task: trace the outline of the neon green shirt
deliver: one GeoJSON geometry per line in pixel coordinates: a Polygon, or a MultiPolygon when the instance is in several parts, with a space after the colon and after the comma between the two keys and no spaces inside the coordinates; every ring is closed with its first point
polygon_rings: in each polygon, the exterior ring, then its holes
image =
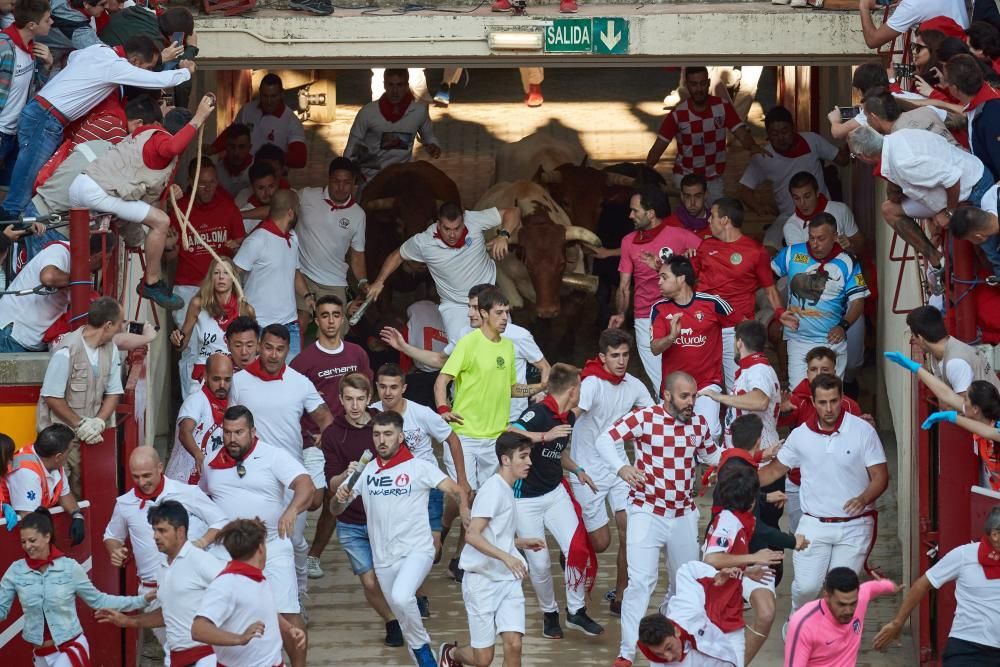
{"type": "Polygon", "coordinates": [[[496,438],[508,428],[511,393],[511,386],[517,383],[514,346],[511,340],[503,338],[498,342],[492,342],[478,329],[469,333],[458,341],[441,372],[455,378],[455,397],[452,410],[462,416],[463,424],[452,423],[453,430],[462,435],[477,438],[496,438]]]}

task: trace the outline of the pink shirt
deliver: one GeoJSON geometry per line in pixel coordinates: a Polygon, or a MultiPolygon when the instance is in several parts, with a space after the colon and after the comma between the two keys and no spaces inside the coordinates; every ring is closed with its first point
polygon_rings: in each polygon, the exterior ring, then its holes
{"type": "Polygon", "coordinates": [[[894,584],[889,580],[863,582],[860,587],[857,607],[851,622],[842,625],[834,619],[825,600],[811,602],[804,606],[791,617],[785,647],[785,667],[855,667],[863,632],[863,626],[868,604],[872,598],[893,592],[894,584]]]}
{"type": "Polygon", "coordinates": [[[702,239],[685,229],[662,224],[656,236],[644,243],[637,243],[638,231],[631,232],[622,239],[621,254],[618,270],[631,275],[634,295],[634,317],[639,318],[649,318],[652,305],[662,299],[659,288],[657,272],[650,268],[642,261],[641,253],[646,251],[658,257],[662,250],[669,248],[673,254],[682,254],[688,250],[699,247],[702,239]]]}

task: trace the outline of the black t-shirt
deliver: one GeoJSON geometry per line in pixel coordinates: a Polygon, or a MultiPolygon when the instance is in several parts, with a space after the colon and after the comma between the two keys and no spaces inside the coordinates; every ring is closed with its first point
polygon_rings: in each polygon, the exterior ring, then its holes
{"type": "MultiPolygon", "coordinates": [[[[526,478],[515,482],[514,489],[515,498],[529,498],[541,496],[553,490],[561,483],[563,476],[561,454],[569,446],[570,436],[558,439],[534,444],[531,450],[531,467],[526,478]]],[[[512,425],[529,432],[545,433],[562,423],[548,406],[542,403],[530,405],[512,425]]],[[[570,412],[566,423],[573,424],[576,416],[570,412]]]]}

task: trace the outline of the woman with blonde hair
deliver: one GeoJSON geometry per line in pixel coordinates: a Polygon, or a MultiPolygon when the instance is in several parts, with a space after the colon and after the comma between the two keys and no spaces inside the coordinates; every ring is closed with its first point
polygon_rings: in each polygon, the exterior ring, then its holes
{"type": "Polygon", "coordinates": [[[189,304],[183,325],[171,334],[171,341],[177,349],[182,350],[187,346],[196,346],[192,348],[194,362],[192,367],[188,368],[182,358],[180,370],[182,381],[182,399],[197,389],[204,374],[204,364],[209,355],[216,352],[229,352],[225,340],[225,331],[231,321],[240,315],[255,316],[253,308],[242,296],[242,289],[237,282],[235,266],[229,257],[213,261],[196,294],[189,304]],[[184,382],[183,378],[189,378],[190,382],[184,382]]]}

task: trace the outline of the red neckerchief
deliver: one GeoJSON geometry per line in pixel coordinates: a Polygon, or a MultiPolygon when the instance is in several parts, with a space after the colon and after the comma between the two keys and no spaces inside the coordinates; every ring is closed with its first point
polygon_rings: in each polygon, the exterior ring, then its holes
{"type": "Polygon", "coordinates": [[[275,112],[271,113],[269,112],[265,112],[262,107],[261,108],[258,100],[258,106],[261,110],[262,116],[266,116],[270,115],[279,118],[284,114],[286,108],[283,102],[279,102],[279,104],[275,112]]]}
{"type": "Polygon", "coordinates": [[[976,108],[980,105],[991,100],[1000,98],[1000,93],[996,92],[988,83],[984,83],[979,90],[966,106],[964,110],[967,112],[976,108]]]}
{"type": "Polygon", "coordinates": [[[221,318],[219,317],[214,318],[222,331],[226,331],[229,325],[235,318],[239,316],[239,301],[236,295],[235,291],[232,291],[229,299],[226,303],[221,305],[223,313],[221,318]]]}
{"type": "Polygon", "coordinates": [[[281,238],[285,239],[288,247],[291,248],[291,231],[282,231],[271,218],[267,218],[254,229],[259,230],[263,230],[281,238]]]}
{"type": "Polygon", "coordinates": [[[825,194],[819,193],[817,200],[817,205],[812,214],[804,214],[796,205],[795,210],[795,215],[803,221],[803,227],[805,228],[812,219],[820,213],[824,212],[829,201],[825,194]]]}
{"type": "Polygon", "coordinates": [[[120,58],[127,59],[126,52],[124,46],[116,46],[111,48],[117,56],[118,55],[120,58]]]}
{"type": "Polygon", "coordinates": [[[248,203],[255,207],[259,207],[267,205],[259,200],[255,194],[252,194],[248,199],[248,203]]]}
{"type": "Polygon", "coordinates": [[[440,235],[439,229],[436,229],[432,237],[439,240],[446,246],[453,249],[462,249],[466,244],[466,240],[468,233],[468,227],[463,225],[463,229],[459,238],[454,245],[449,243],[440,235]]]}
{"type": "Polygon", "coordinates": [[[351,195],[344,204],[338,204],[331,199],[325,198],[324,201],[330,206],[330,210],[333,211],[341,210],[349,208],[355,204],[355,201],[353,195],[351,195]]]}
{"type": "Polygon", "coordinates": [[[34,57],[32,51],[33,41],[25,43],[20,33],[14,24],[12,24],[2,31],[4,34],[8,35],[15,46],[19,48],[30,56],[34,57]]]}
{"type": "Polygon", "coordinates": [[[983,568],[986,578],[990,580],[1000,579],[1000,553],[995,550],[985,535],[981,539],[978,551],[978,559],[980,564],[983,568]]]}
{"type": "Polygon", "coordinates": [[[839,415],[832,431],[826,431],[821,429],[819,423],[818,412],[814,411],[813,415],[805,422],[805,426],[814,432],[821,435],[830,436],[840,431],[846,411],[842,409],[839,415]]]}
{"type": "Polygon", "coordinates": [[[265,577],[262,570],[243,561],[231,560],[218,576],[226,574],[232,574],[246,577],[258,583],[264,581],[265,577]]]}
{"type": "Polygon", "coordinates": [[[229,165],[224,159],[222,163],[227,172],[228,173],[233,176],[237,176],[247,169],[251,165],[253,161],[253,155],[248,155],[244,161],[235,171],[231,170],[229,165]]]}
{"type": "Polygon", "coordinates": [[[549,408],[555,418],[563,424],[569,423],[568,422],[569,411],[559,412],[559,407],[555,398],[550,394],[546,394],[545,398],[540,403],[548,408],[549,408]]]}
{"type": "Polygon", "coordinates": [[[283,375],[288,365],[283,365],[279,372],[275,374],[270,374],[263,368],[259,357],[244,368],[244,370],[265,382],[275,381],[283,379],[283,375]]]}
{"type": "Polygon", "coordinates": [[[379,109],[383,117],[390,123],[396,123],[401,119],[412,102],[414,101],[414,97],[409,90],[397,106],[392,104],[385,93],[379,98],[378,103],[379,109]]]}
{"type": "Polygon", "coordinates": [[[609,371],[600,360],[598,356],[586,362],[581,372],[581,381],[586,378],[593,376],[617,386],[624,380],[625,375],[619,376],[614,374],[609,371]]]}
{"type": "Polygon", "coordinates": [[[775,149],[772,144],[771,148],[779,155],[786,158],[796,158],[804,156],[811,152],[811,147],[805,139],[800,133],[796,132],[795,137],[791,146],[788,150],[783,152],[775,149]]]}
{"type": "Polygon", "coordinates": [[[222,448],[217,456],[210,462],[209,466],[218,470],[235,468],[238,464],[247,459],[255,449],[259,441],[255,438],[251,446],[241,458],[237,460],[231,456],[226,448],[222,448]]]}
{"type": "Polygon", "coordinates": [[[755,528],[756,520],[752,512],[734,510],[730,509],[729,511],[739,520],[742,525],[745,532],[745,538],[748,544],[754,532],[755,528]]]}
{"type": "Polygon", "coordinates": [[[766,354],[761,352],[757,352],[742,358],[737,361],[738,368],[736,369],[734,378],[738,379],[742,371],[756,365],[770,365],[766,354]]]}
{"type": "Polygon", "coordinates": [[[634,239],[632,243],[641,245],[650,242],[656,237],[666,224],[666,220],[660,220],[656,226],[646,230],[637,230],[634,239]]]}
{"type": "Polygon", "coordinates": [[[26,564],[33,570],[38,571],[44,566],[52,565],[55,560],[66,555],[54,546],[50,546],[50,553],[48,558],[38,560],[27,557],[25,559],[26,564]]]}
{"type": "Polygon", "coordinates": [[[389,459],[384,461],[380,458],[377,459],[377,470],[380,472],[405,462],[414,458],[411,451],[405,443],[402,443],[396,453],[389,459]]]}
{"type": "Polygon", "coordinates": [[[723,450],[718,467],[720,471],[722,467],[728,461],[732,459],[739,459],[755,467],[760,461],[759,454],[751,454],[749,451],[734,447],[723,450]]]}
{"type": "Polygon", "coordinates": [[[833,246],[825,258],[821,259],[814,256],[811,247],[808,243],[806,244],[807,250],[810,256],[819,263],[818,271],[825,271],[825,265],[837,257],[843,252],[843,248],[836,241],[833,246]]]}
{"type": "Polygon", "coordinates": [[[140,501],[139,506],[140,510],[144,509],[147,501],[155,502],[158,497],[163,493],[166,477],[161,474],[161,480],[157,487],[149,494],[144,493],[137,485],[134,489],[134,494],[140,501]]]}
{"type": "MultiPolygon", "coordinates": [[[[675,622],[671,621],[675,631],[675,636],[680,640],[682,654],[677,661],[679,663],[683,662],[686,657],[687,652],[684,646],[689,645],[697,649],[695,639],[675,622]]],[[[638,650],[652,663],[664,663],[664,658],[653,653],[651,649],[641,641],[637,642],[638,650]]]]}
{"type": "Polygon", "coordinates": [[[212,412],[213,424],[221,424],[223,420],[223,416],[228,406],[228,400],[224,401],[220,400],[211,392],[206,384],[202,386],[202,391],[209,403],[212,412]]]}
{"type": "MultiPolygon", "coordinates": [[[[578,588],[582,585],[588,595],[595,583],[598,570],[598,564],[597,555],[590,538],[583,519],[583,510],[576,498],[567,478],[563,476],[561,483],[570,500],[577,519],[577,527],[573,534],[566,557],[565,576],[567,586],[574,589],[578,588]]],[[[547,395],[546,401],[552,397],[547,395]]]]}

